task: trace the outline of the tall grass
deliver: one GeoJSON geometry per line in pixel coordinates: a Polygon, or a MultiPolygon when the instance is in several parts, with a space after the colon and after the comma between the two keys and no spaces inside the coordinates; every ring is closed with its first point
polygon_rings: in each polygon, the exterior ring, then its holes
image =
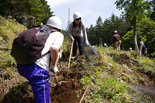
{"type": "Polygon", "coordinates": [[[11,16],[9,20],[8,18],[8,20],[1,16],[0,17],[0,67],[3,67],[14,64],[15,62],[13,58],[11,57],[10,53],[10,49],[11,49],[14,38],[18,36],[18,34],[27,29],[27,28],[15,21],[16,20],[11,18],[11,16]]]}
{"type": "Polygon", "coordinates": [[[11,16],[9,20],[8,18],[8,20],[1,16],[0,17],[0,42],[1,48],[4,48],[11,49],[12,45],[12,43],[14,39],[18,34],[27,29],[27,28],[15,21],[16,20],[11,18],[11,16]]]}
{"type": "Polygon", "coordinates": [[[85,87],[90,84],[90,88],[89,92],[85,98],[85,99],[87,102],[98,103],[108,103],[106,102],[115,103],[136,103],[140,101],[147,102],[149,101],[150,97],[147,96],[138,92],[130,92],[133,91],[137,91],[132,88],[130,88],[127,86],[131,83],[136,83],[138,79],[144,80],[144,77],[139,77],[136,75],[136,71],[143,67],[144,71],[148,71],[152,73],[152,77],[153,75],[155,78],[154,72],[155,70],[149,68],[153,68],[155,63],[153,60],[148,60],[147,58],[139,59],[140,57],[135,56],[135,52],[133,56],[129,51],[117,51],[111,47],[110,48],[96,47],[96,49],[100,52],[101,56],[100,59],[96,59],[95,61],[92,57],[93,65],[94,66],[89,67],[89,65],[85,65],[85,68],[89,68],[87,70],[88,75],[84,76],[81,80],[81,83],[85,85],[84,87],[85,87]],[[127,64],[123,64],[126,66],[124,68],[120,60],[120,58],[123,57],[123,56],[128,58],[131,60],[138,62],[140,66],[138,67],[133,66],[129,67],[128,66],[127,64]],[[91,98],[91,99],[89,98],[90,96],[91,98]],[[145,96],[145,100],[144,98],[145,96]]]}

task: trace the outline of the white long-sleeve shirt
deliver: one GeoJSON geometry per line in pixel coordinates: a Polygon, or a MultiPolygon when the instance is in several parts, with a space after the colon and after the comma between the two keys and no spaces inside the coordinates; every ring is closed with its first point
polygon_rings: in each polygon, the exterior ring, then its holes
{"type": "Polygon", "coordinates": [[[80,28],[74,28],[73,25],[73,21],[69,26],[68,31],[67,31],[69,36],[72,38],[74,37],[72,36],[80,37],[84,37],[85,41],[87,41],[88,40],[87,35],[86,29],[83,23],[82,22],[82,27],[80,28]]]}

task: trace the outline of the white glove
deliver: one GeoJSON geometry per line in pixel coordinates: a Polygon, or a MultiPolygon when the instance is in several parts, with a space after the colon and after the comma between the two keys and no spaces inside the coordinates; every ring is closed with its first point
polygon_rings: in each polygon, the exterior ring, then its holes
{"type": "Polygon", "coordinates": [[[86,40],[85,43],[86,45],[90,45],[88,40],[86,40]]]}
{"type": "Polygon", "coordinates": [[[62,53],[59,52],[58,55],[59,58],[62,58],[62,53]]]}
{"type": "Polygon", "coordinates": [[[58,54],[58,57],[61,58],[62,58],[62,53],[63,51],[62,48],[58,54]]]}
{"type": "Polygon", "coordinates": [[[58,70],[57,66],[51,66],[51,71],[54,73],[58,72],[58,70]]]}

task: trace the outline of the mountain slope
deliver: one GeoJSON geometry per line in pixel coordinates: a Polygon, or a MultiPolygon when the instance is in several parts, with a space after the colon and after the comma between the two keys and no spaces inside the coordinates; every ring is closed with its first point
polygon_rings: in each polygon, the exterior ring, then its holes
{"type": "MultiPolygon", "coordinates": [[[[70,46],[66,38],[62,46],[63,52],[63,57],[59,60],[58,67],[60,72],[58,76],[58,79],[61,84],[61,86],[55,85],[56,82],[52,73],[51,72],[52,79],[51,77],[50,83],[51,93],[50,91],[51,98],[51,102],[58,103],[62,102],[67,103],[74,103],[82,101],[88,103],[86,102],[97,103],[121,103],[150,102],[154,102],[155,74],[155,61],[145,57],[139,57],[137,53],[133,51],[132,52],[126,51],[116,51],[113,47],[105,48],[101,46],[96,48],[100,54],[100,58],[99,58],[93,54],[92,49],[86,46],[84,47],[85,51],[85,55],[83,57],[79,56],[76,61],[72,56],[70,65],[69,74],[67,71],[69,62],[70,46]]],[[[28,84],[27,80],[19,75],[16,69],[16,64],[14,60],[10,55],[11,44],[16,36],[21,32],[27,29],[19,24],[18,24],[11,20],[6,21],[3,17],[0,21],[0,40],[4,42],[1,43],[0,52],[0,88],[0,103],[33,103],[33,96],[31,88],[28,84]],[[11,33],[13,34],[6,34],[11,33]]]]}

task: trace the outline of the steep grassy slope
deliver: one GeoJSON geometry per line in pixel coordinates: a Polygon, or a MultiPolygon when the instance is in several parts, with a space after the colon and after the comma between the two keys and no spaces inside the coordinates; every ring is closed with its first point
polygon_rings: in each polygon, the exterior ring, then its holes
{"type": "MultiPolygon", "coordinates": [[[[97,58],[92,52],[92,51],[89,47],[85,46],[85,53],[84,57],[78,56],[77,61],[72,58],[70,67],[69,71],[69,76],[67,76],[68,63],[69,59],[69,53],[70,49],[67,48],[70,46],[66,38],[62,48],[63,50],[63,57],[59,60],[58,67],[60,72],[58,78],[61,83],[61,86],[53,86],[54,81],[53,78],[50,80],[50,84],[51,92],[50,91],[51,98],[51,102],[58,103],[62,102],[69,103],[74,102],[74,103],[82,101],[86,103],[133,103],[142,102],[151,103],[155,102],[154,94],[155,82],[155,61],[145,57],[139,57],[136,52],[122,51],[117,51],[110,47],[109,48],[97,47],[96,48],[99,52],[101,57],[97,58]]],[[[27,80],[19,75],[15,67],[16,65],[15,61],[10,55],[10,51],[13,40],[19,33],[26,29],[24,26],[17,23],[13,20],[6,20],[0,16],[0,39],[1,43],[0,52],[0,103],[33,103],[33,96],[31,88],[28,84],[27,80]]],[[[52,78],[53,76],[51,72],[52,78]]]]}
{"type": "Polygon", "coordinates": [[[14,61],[10,56],[10,50],[12,46],[12,43],[15,37],[21,32],[27,29],[27,28],[20,24],[14,20],[10,19],[7,20],[1,16],[0,17],[0,66],[3,66],[12,64],[14,61]]]}

